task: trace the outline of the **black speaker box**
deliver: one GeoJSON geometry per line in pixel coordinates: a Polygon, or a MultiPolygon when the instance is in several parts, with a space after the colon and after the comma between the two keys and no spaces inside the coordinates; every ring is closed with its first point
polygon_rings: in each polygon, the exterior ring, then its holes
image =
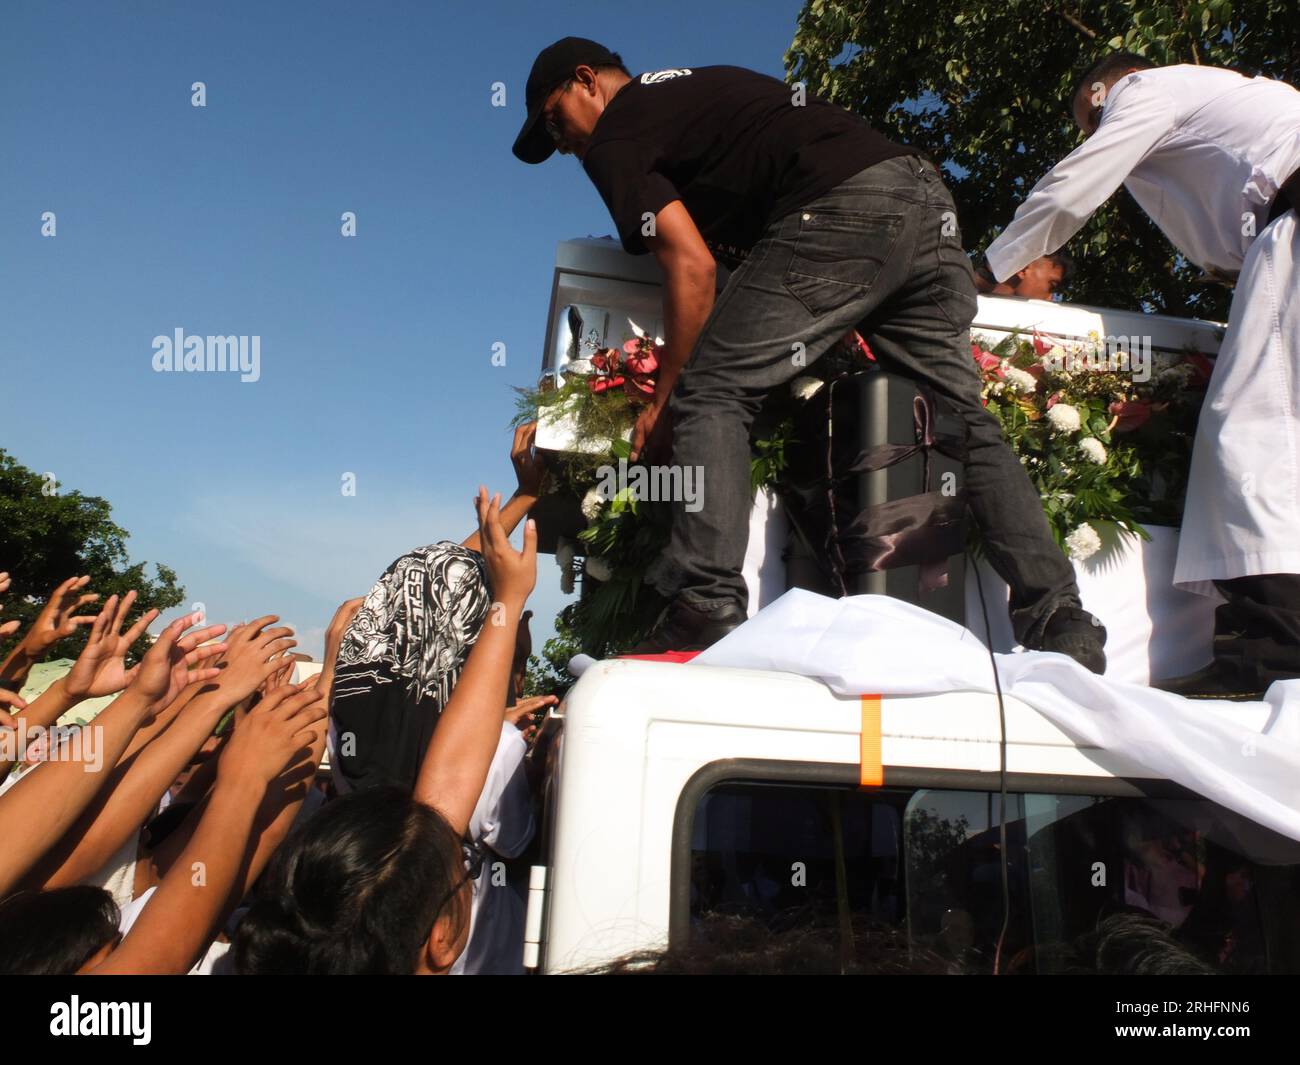
{"type": "Polygon", "coordinates": [[[912,380],[874,368],[832,378],[812,397],[801,402],[796,413],[796,442],[789,447],[780,492],[792,525],[785,555],[787,588],[800,587],[826,595],[883,594],[906,600],[964,625],[965,422],[941,399],[912,380]]]}

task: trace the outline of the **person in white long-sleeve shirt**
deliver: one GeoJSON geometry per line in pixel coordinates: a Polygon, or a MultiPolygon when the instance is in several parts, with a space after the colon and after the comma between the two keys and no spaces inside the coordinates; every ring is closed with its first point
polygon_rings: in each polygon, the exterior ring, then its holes
{"type": "Polygon", "coordinates": [[[1218,609],[1213,662],[1202,671],[1158,685],[1191,697],[1260,698],[1272,681],[1300,676],[1300,301],[1296,294],[1300,257],[1300,92],[1283,82],[1212,67],[1184,65],[1161,67],[1130,53],[1113,53],[1082,76],[1073,100],[1074,118],[1088,139],[1036,184],[1012,221],[985,253],[989,268],[999,282],[1065,243],[1122,184],[1184,256],[1214,278],[1237,282],[1228,326],[1207,392],[1195,443],[1174,584],[1202,594],[1221,593],[1228,602],[1218,609]]]}

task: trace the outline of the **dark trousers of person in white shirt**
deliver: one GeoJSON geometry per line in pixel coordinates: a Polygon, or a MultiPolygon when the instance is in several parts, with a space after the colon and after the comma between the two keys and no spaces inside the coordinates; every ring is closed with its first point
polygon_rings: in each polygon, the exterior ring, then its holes
{"type": "Polygon", "coordinates": [[[861,330],[882,368],[925,382],[962,414],[969,427],[966,485],[970,510],[981,531],[991,564],[1010,586],[1010,615],[1017,639],[1031,646],[1056,607],[1081,606],[1072,568],[1051,535],[1038,494],[991,413],[981,403],[981,379],[970,352],[969,327],[977,307],[973,271],[962,246],[954,204],[934,165],[911,155],[870,166],[811,203],[771,224],[721,292],[671,398],[675,465],[703,468],[702,506],[688,511],[684,502],[674,503],[671,544],[649,570],[646,579],[665,595],[702,610],[748,603],[742,571],[753,499],[750,478],[750,428],[765,395],[800,374],[853,327],[861,330]]]}

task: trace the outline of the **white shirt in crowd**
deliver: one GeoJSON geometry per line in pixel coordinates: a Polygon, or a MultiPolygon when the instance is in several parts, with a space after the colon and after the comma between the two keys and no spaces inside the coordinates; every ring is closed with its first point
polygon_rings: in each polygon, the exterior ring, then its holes
{"type": "Polygon", "coordinates": [[[514,889],[504,882],[504,867],[495,865],[497,858],[513,858],[520,854],[531,840],[535,829],[530,793],[523,762],[528,747],[519,729],[505,721],[487,779],[468,826],[468,835],[487,848],[482,869],[473,884],[469,937],[465,950],[450,969],[451,975],[498,974],[522,974],[525,905],[514,889]]]}

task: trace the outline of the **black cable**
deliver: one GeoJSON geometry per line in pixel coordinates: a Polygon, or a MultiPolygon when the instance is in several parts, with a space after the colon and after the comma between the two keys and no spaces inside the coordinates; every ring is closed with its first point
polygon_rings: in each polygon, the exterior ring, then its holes
{"type": "Polygon", "coordinates": [[[999,806],[999,842],[1001,857],[1001,876],[1003,911],[1003,922],[995,950],[993,974],[998,975],[1000,971],[1001,953],[1010,922],[1009,859],[1006,826],[1007,773],[1007,741],[1005,707],[995,654],[992,647],[992,632],[983,588],[978,569],[968,548],[965,553],[968,566],[972,566],[978,590],[985,628],[986,647],[988,651],[993,673],[999,710],[1000,727],[999,806]]]}

